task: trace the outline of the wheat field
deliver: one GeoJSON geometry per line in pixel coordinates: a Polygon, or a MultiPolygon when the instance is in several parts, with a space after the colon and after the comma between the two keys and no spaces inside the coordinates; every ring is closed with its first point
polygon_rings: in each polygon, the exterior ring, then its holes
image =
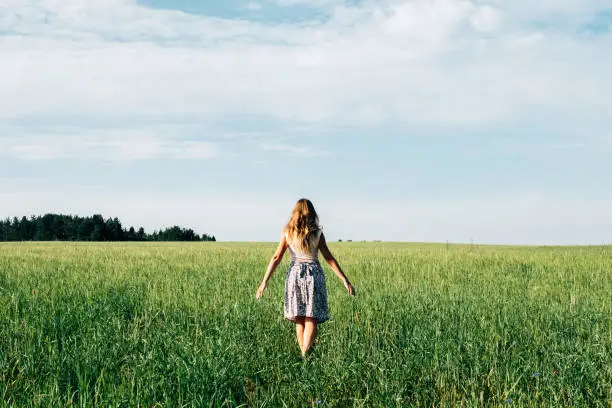
{"type": "Polygon", "coordinates": [[[3,406],[222,407],[247,406],[387,407],[474,406],[612,406],[612,247],[498,247],[494,246],[375,243],[334,243],[329,246],[358,292],[351,299],[335,274],[325,265],[331,320],[323,324],[309,359],[301,359],[293,324],[283,319],[283,295],[287,258],[273,276],[263,298],[257,302],[254,296],[276,244],[271,243],[215,243],[184,244],[0,243],[0,400],[3,406]]]}

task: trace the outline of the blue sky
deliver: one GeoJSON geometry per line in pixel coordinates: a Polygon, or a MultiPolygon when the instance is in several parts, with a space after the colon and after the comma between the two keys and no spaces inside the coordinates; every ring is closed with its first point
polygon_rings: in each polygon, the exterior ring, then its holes
{"type": "Polygon", "coordinates": [[[85,215],[100,213],[149,230],[179,223],[224,240],[276,241],[295,201],[304,195],[314,201],[329,239],[460,242],[519,244],[599,244],[612,241],[612,98],[612,8],[606,0],[565,0],[556,2],[440,0],[322,1],[289,0],[208,2],[189,0],[11,0],[0,3],[0,217],[58,212],[85,215]]]}

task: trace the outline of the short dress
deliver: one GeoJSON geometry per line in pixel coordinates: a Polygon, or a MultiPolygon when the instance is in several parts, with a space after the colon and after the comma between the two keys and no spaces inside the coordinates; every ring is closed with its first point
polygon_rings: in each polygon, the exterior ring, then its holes
{"type": "Polygon", "coordinates": [[[289,250],[291,254],[291,262],[286,275],[284,301],[284,317],[289,320],[295,322],[296,317],[311,317],[316,319],[319,324],[329,320],[329,315],[326,285],[326,281],[323,269],[318,260],[318,246],[321,235],[321,231],[313,238],[311,253],[304,253],[299,250],[288,241],[289,250]]]}

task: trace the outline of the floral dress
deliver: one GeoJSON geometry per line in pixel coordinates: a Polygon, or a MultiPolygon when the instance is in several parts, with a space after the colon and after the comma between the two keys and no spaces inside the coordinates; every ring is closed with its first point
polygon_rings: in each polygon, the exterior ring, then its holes
{"type": "Polygon", "coordinates": [[[303,316],[315,318],[319,324],[329,320],[329,314],[327,298],[326,281],[323,269],[318,260],[318,245],[321,234],[320,230],[315,236],[312,243],[310,253],[305,253],[299,250],[287,240],[291,256],[291,263],[286,275],[284,301],[284,317],[291,321],[295,321],[297,317],[303,316]]]}

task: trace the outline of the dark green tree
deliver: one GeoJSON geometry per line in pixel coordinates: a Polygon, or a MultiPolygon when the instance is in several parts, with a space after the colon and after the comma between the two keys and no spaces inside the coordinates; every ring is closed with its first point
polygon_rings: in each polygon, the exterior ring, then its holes
{"type": "Polygon", "coordinates": [[[121,221],[117,217],[105,219],[100,214],[96,214],[91,217],[83,217],[54,214],[46,214],[42,216],[32,216],[28,219],[27,217],[0,220],[0,241],[26,241],[30,240],[41,241],[127,241],[215,241],[215,237],[204,234],[200,237],[194,230],[175,226],[157,231],[150,235],[146,234],[145,230],[141,226],[137,231],[133,226],[127,230],[123,228],[121,221]]]}

